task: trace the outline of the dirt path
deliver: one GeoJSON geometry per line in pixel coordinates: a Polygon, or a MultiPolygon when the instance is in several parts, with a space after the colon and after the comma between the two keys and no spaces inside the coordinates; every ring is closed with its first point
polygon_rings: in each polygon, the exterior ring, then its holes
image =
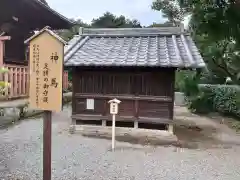
{"type": "Polygon", "coordinates": [[[213,147],[217,147],[221,146],[226,148],[235,145],[240,145],[240,135],[236,133],[236,131],[230,128],[225,124],[221,124],[222,117],[218,116],[207,117],[205,116],[201,116],[190,113],[186,107],[175,107],[175,133],[182,144],[191,147],[207,147],[205,148],[213,147]]]}
{"type": "MultiPolygon", "coordinates": [[[[69,134],[68,130],[71,112],[71,108],[65,108],[63,112],[59,113],[53,115],[52,148],[52,180],[111,180],[115,179],[124,180],[174,180],[178,179],[191,180],[195,179],[200,180],[240,180],[240,175],[239,171],[240,163],[240,146],[231,144],[231,147],[225,148],[213,148],[209,145],[218,140],[213,134],[221,134],[222,127],[207,119],[200,121],[204,117],[194,118],[199,126],[186,126],[192,123],[193,125],[195,121],[177,120],[176,133],[180,139],[182,141],[192,145],[196,142],[197,146],[193,149],[185,148],[178,148],[171,146],[146,146],[124,142],[116,142],[117,148],[114,152],[108,150],[111,146],[111,141],[104,139],[89,138],[81,136],[78,134],[69,134]],[[209,148],[202,150],[201,147],[207,144],[209,148]]],[[[36,118],[22,121],[11,127],[0,130],[0,180],[42,180],[42,140],[43,122],[41,118],[36,118]]],[[[193,114],[185,117],[195,117],[193,114]]]]}

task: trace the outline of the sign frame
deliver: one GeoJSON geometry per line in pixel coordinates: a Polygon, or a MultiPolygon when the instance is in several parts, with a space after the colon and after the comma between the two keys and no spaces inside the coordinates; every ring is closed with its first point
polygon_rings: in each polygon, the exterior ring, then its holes
{"type": "Polygon", "coordinates": [[[63,94],[64,60],[64,47],[67,43],[60,37],[52,31],[51,31],[49,26],[47,26],[41,30],[37,33],[25,41],[26,44],[30,45],[30,49],[29,51],[30,55],[29,62],[30,79],[29,100],[29,106],[34,109],[46,110],[58,112],[62,111],[63,105],[63,94]],[[44,78],[42,74],[45,71],[49,74],[44,78]],[[33,45],[36,45],[37,51],[37,56],[33,45]],[[35,82],[36,80],[36,85],[32,85],[31,83],[35,82]],[[47,68],[49,65],[49,69],[45,69],[45,65],[47,68]],[[59,76],[58,72],[61,72],[61,76],[59,76]],[[57,85],[54,89],[52,85],[57,85]],[[51,80],[53,82],[47,82],[51,80]],[[52,63],[55,62],[55,64],[52,63]]]}

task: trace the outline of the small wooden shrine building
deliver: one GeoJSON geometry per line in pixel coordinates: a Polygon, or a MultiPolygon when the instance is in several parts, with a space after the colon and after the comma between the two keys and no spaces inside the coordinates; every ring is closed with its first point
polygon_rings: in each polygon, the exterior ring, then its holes
{"type": "Polygon", "coordinates": [[[171,124],[173,120],[175,72],[177,68],[203,68],[205,64],[196,46],[190,36],[182,30],[182,27],[162,27],[160,28],[145,28],[123,29],[86,29],[80,28],[80,33],[71,40],[65,50],[65,66],[71,67],[73,72],[73,91],[72,114],[73,123],[101,124],[107,121],[111,123],[108,100],[115,98],[121,100],[119,112],[116,121],[135,123],[160,124],[171,124]]]}

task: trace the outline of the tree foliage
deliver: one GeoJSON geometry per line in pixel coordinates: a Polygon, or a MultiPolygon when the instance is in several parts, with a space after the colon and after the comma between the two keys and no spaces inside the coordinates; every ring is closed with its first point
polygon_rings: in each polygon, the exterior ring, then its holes
{"type": "Polygon", "coordinates": [[[83,27],[102,28],[136,28],[141,27],[141,26],[140,22],[134,19],[132,20],[128,19],[124,16],[116,16],[108,11],[101,16],[97,18],[92,20],[91,24],[84,23],[81,19],[79,19],[75,21],[76,25],[69,30],[64,30],[58,31],[58,34],[63,37],[66,41],[70,40],[74,35],[78,34],[79,30],[79,27],[83,27]]]}
{"type": "Polygon", "coordinates": [[[239,38],[240,30],[240,24],[239,20],[240,16],[240,2],[237,0],[211,0],[213,1],[205,0],[197,0],[199,1],[191,0],[179,0],[180,7],[188,10],[188,14],[189,12],[192,16],[191,26],[198,32],[204,32],[209,35],[210,40],[220,40],[225,39],[230,40],[234,39],[235,40],[240,41],[240,36],[239,38]]]}
{"type": "Polygon", "coordinates": [[[223,38],[240,40],[239,33],[240,35],[240,24],[239,20],[240,16],[240,1],[238,0],[195,0],[155,0],[152,5],[153,9],[160,11],[172,22],[177,21],[183,21],[186,15],[190,15],[192,16],[190,24],[195,31],[208,34],[210,39],[225,39],[223,38]]]}
{"type": "Polygon", "coordinates": [[[184,19],[185,12],[183,8],[180,8],[180,3],[174,0],[155,0],[152,4],[152,9],[159,11],[161,11],[163,13],[163,17],[167,18],[169,21],[170,22],[175,23],[181,21],[185,20],[184,19]]]}
{"type": "Polygon", "coordinates": [[[227,77],[231,78],[235,84],[240,84],[240,21],[239,22],[240,14],[240,1],[236,0],[210,0],[155,0],[152,5],[153,9],[161,11],[171,22],[182,21],[188,15],[192,15],[189,24],[189,28],[195,41],[201,52],[208,67],[208,72],[205,72],[203,78],[209,83],[224,83],[227,77]]]}
{"type": "Polygon", "coordinates": [[[94,28],[134,28],[141,27],[140,23],[136,20],[132,20],[128,19],[124,16],[116,16],[113,14],[109,12],[107,12],[103,14],[104,15],[96,19],[93,19],[92,22],[91,26],[94,28]]]}
{"type": "Polygon", "coordinates": [[[147,27],[167,27],[175,25],[171,22],[169,21],[168,21],[164,23],[155,23],[155,22],[149,26],[147,27]]]}
{"type": "Polygon", "coordinates": [[[74,25],[71,29],[67,30],[60,30],[56,32],[60,35],[60,36],[64,38],[64,40],[68,41],[73,38],[74,35],[78,34],[80,26],[81,27],[90,27],[90,25],[86,23],[85,23],[80,19],[79,19],[75,21],[72,18],[73,23],[74,21],[76,25],[74,25]]]}

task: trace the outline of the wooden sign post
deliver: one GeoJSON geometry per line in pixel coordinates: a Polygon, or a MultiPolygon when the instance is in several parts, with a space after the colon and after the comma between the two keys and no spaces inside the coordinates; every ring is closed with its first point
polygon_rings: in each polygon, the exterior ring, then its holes
{"type": "Polygon", "coordinates": [[[110,105],[110,114],[112,114],[112,151],[114,151],[115,147],[115,128],[116,116],[118,113],[118,105],[119,105],[121,101],[115,98],[116,99],[113,99],[109,101],[110,105]]]}
{"type": "Polygon", "coordinates": [[[35,109],[44,110],[43,120],[44,118],[43,127],[43,180],[51,180],[51,147],[52,111],[57,112],[62,111],[62,87],[64,48],[65,41],[51,31],[49,27],[46,27],[40,31],[36,34],[24,42],[29,43],[30,49],[30,61],[29,59],[30,67],[30,77],[29,100],[29,106],[35,109]]]}

